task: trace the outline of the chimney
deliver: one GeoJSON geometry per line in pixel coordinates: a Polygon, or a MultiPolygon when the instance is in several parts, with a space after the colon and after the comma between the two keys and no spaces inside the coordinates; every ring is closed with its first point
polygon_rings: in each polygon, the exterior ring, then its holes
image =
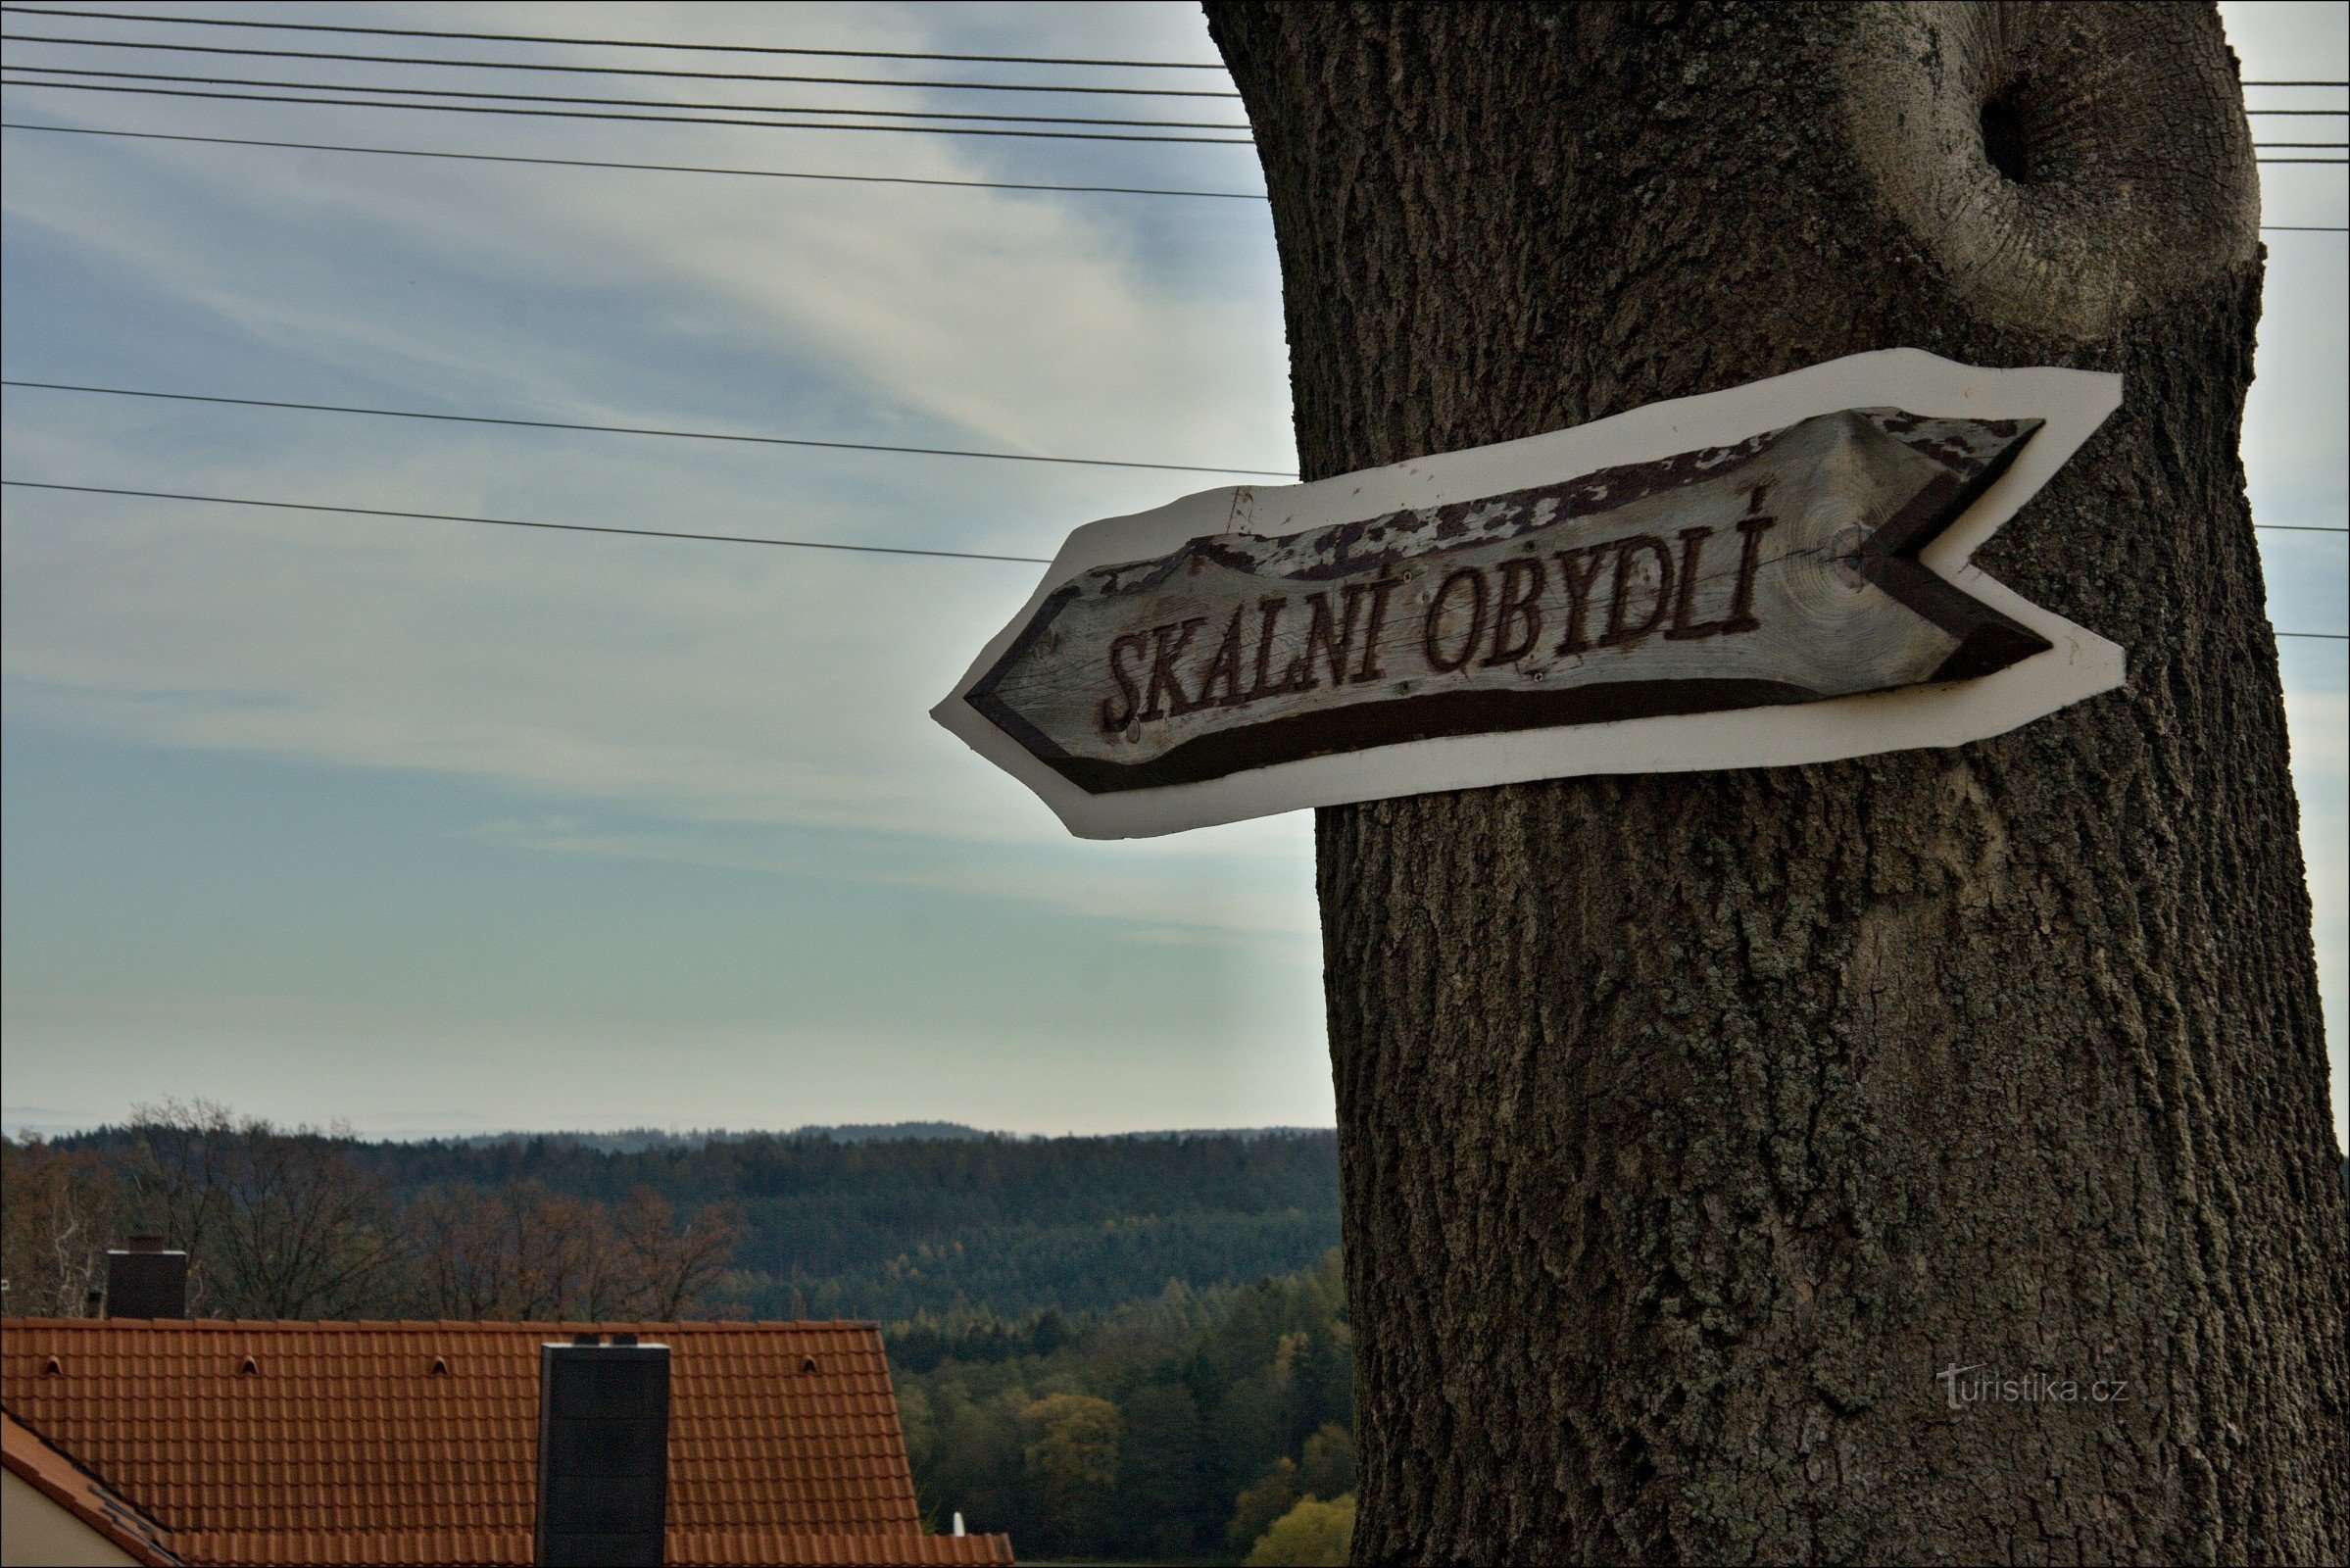
{"type": "Polygon", "coordinates": [[[602,1568],[606,1565],[659,1565],[664,1561],[669,1348],[660,1344],[595,1344],[596,1336],[580,1335],[571,1343],[542,1345],[535,1562],[545,1568],[602,1568]]]}
{"type": "Polygon", "coordinates": [[[124,1250],[108,1250],[105,1315],[111,1318],[176,1319],[186,1317],[186,1283],[189,1258],[184,1250],[166,1250],[162,1236],[148,1234],[129,1237],[124,1250]]]}

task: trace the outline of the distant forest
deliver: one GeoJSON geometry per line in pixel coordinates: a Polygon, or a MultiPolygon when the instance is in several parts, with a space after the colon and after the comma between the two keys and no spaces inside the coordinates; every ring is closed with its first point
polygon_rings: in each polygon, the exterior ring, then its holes
{"type": "Polygon", "coordinates": [[[968,1311],[1016,1316],[1044,1310],[1086,1314],[1155,1297],[1172,1280],[1198,1291],[1303,1269],[1340,1242],[1334,1133],[1022,1140],[988,1137],[837,1139],[823,1131],[795,1135],[754,1135],[611,1155],[547,1137],[469,1147],[438,1143],[367,1145],[390,1186],[405,1192],[459,1182],[482,1189],[517,1179],[612,1204],[649,1190],[688,1216],[710,1204],[726,1204],[747,1230],[718,1299],[759,1317],[857,1317],[885,1322],[968,1311]]]}
{"type": "Polygon", "coordinates": [[[145,1231],[191,1251],[190,1312],[206,1316],[572,1319],[852,1318],[878,1321],[888,1343],[917,1486],[938,1529],[959,1511],[973,1530],[1010,1530],[1024,1557],[1342,1562],[1352,1510],[1351,1344],[1338,1273],[1339,1204],[1335,1135],[1320,1130],[1018,1140],[946,1124],[807,1129],[797,1133],[542,1135],[376,1144],[334,1131],[280,1128],[205,1103],[145,1108],[131,1124],[55,1140],[0,1140],[0,1238],[8,1315],[78,1315],[102,1309],[105,1248],[145,1231]]]}

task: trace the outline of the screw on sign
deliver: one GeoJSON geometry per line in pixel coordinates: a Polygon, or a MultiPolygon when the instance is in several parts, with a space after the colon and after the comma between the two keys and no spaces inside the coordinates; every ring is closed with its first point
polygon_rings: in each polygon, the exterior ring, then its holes
{"type": "Polygon", "coordinates": [[[1657,405],[1587,426],[1291,487],[1220,489],[1073,533],[1025,611],[996,638],[934,716],[1031,787],[1080,835],[1111,837],[1158,833],[1300,807],[1553,776],[1788,763],[1981,739],[2121,682],[2122,651],[1968,568],[1966,558],[2046,479],[2119,402],[2118,377],[2063,369],[1981,370],[1904,349],[1859,356],[1721,393],[1657,405]]]}

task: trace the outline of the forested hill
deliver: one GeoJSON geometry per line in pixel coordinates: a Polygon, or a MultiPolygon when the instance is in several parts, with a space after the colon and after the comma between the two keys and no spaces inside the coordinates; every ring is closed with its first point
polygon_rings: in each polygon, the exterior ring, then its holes
{"type": "MultiPolygon", "coordinates": [[[[811,1129],[796,1134],[729,1134],[650,1144],[566,1135],[349,1146],[397,1199],[459,1186],[488,1193],[520,1181],[615,1205],[647,1190],[671,1203],[683,1221],[711,1203],[728,1206],[748,1228],[712,1302],[759,1316],[857,1317],[889,1322],[971,1314],[1019,1320],[1045,1309],[1077,1316],[1158,1296],[1171,1280],[1198,1291],[1309,1268],[1340,1242],[1335,1136],[1328,1130],[1014,1140],[951,1128],[941,1137],[840,1137],[848,1129],[811,1129]]],[[[109,1130],[65,1142],[90,1147],[128,1136],[109,1130]]]]}
{"type": "Polygon", "coordinates": [[[679,1320],[710,1315],[867,1318],[883,1325],[918,1491],[934,1526],[962,1512],[975,1530],[1009,1530],[1032,1557],[1195,1561],[1240,1559],[1299,1518],[1342,1537],[1353,1483],[1349,1333],[1341,1282],[1335,1134],[1322,1130],[1026,1140],[950,1127],[810,1128],[789,1135],[631,1131],[401,1143],[366,1143],[334,1131],[278,1128],[212,1104],[146,1106],[133,1124],[57,1140],[0,1139],[0,1312],[29,1316],[85,1314],[103,1303],[107,1245],[134,1234],[161,1234],[190,1252],[189,1310],[205,1317],[679,1320]]]}

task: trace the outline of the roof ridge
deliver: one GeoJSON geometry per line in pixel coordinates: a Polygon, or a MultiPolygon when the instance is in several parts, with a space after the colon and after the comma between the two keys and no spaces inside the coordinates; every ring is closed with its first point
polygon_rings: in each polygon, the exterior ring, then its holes
{"type": "Polygon", "coordinates": [[[871,1320],[733,1320],[557,1319],[321,1319],[11,1317],[0,1321],[0,1333],[31,1329],[120,1333],[133,1328],[172,1332],[243,1329],[297,1329],[313,1331],[375,1332],[464,1329],[494,1332],[760,1332],[879,1331],[881,1325],[871,1320]]]}

